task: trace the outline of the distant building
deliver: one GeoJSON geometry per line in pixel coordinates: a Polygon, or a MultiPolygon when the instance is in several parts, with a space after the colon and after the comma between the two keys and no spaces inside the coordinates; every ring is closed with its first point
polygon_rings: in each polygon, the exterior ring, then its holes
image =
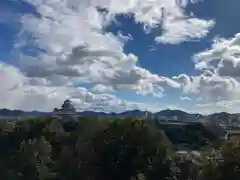
{"type": "Polygon", "coordinates": [[[71,101],[69,100],[65,100],[61,108],[60,109],[56,108],[54,109],[53,113],[54,117],[60,118],[62,121],[67,122],[73,122],[77,121],[77,113],[75,107],[73,106],[71,101]]]}
{"type": "Polygon", "coordinates": [[[240,130],[238,129],[234,129],[236,130],[231,130],[228,132],[229,136],[228,134],[228,139],[226,140],[229,140],[236,144],[240,144],[240,130]]]}

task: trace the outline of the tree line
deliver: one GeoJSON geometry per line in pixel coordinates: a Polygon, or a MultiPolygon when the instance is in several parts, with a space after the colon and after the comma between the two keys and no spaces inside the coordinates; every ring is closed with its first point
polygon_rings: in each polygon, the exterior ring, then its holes
{"type": "Polygon", "coordinates": [[[6,180],[240,180],[240,146],[227,141],[218,148],[214,148],[210,146],[207,150],[200,150],[200,156],[194,156],[186,155],[182,156],[178,154],[172,142],[163,130],[155,123],[145,121],[141,121],[131,118],[120,119],[106,118],[101,120],[94,118],[87,118],[81,117],[77,123],[63,123],[59,120],[55,118],[43,118],[27,119],[23,121],[9,122],[11,121],[0,121],[0,171],[1,179],[6,180]]]}

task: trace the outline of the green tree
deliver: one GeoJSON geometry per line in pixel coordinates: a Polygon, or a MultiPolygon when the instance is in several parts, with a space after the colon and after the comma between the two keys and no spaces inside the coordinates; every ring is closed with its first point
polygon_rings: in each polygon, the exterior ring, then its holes
{"type": "Polygon", "coordinates": [[[234,180],[239,180],[240,178],[240,147],[234,143],[230,142],[227,141],[227,142],[223,144],[223,145],[219,151],[214,151],[208,158],[205,164],[202,169],[201,174],[201,180],[227,180],[225,179],[234,180]]]}
{"type": "Polygon", "coordinates": [[[52,174],[53,175],[49,167],[50,167],[51,163],[52,163],[51,156],[51,145],[47,142],[43,136],[37,139],[30,139],[27,141],[23,141],[20,148],[18,160],[16,163],[16,168],[21,179],[30,180],[35,180],[33,179],[40,180],[44,180],[50,178],[52,174]]]}
{"type": "Polygon", "coordinates": [[[135,121],[125,120],[111,123],[106,129],[96,134],[91,144],[91,146],[84,162],[87,162],[88,170],[90,177],[96,179],[103,179],[108,180],[112,179],[119,180],[126,179],[131,179],[131,177],[137,177],[141,173],[148,179],[166,179],[171,176],[171,161],[169,158],[169,151],[168,142],[165,136],[158,130],[147,124],[143,124],[135,121]]]}

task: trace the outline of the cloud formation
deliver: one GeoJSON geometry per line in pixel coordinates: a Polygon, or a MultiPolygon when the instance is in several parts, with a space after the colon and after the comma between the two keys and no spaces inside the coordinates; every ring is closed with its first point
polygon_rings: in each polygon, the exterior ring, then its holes
{"type": "Polygon", "coordinates": [[[58,76],[69,77],[70,82],[73,78],[75,83],[90,83],[101,84],[108,86],[115,90],[128,91],[133,91],[142,94],[151,94],[157,97],[161,96],[163,92],[163,86],[178,86],[173,81],[165,77],[163,78],[144,69],[137,66],[138,58],[133,54],[125,54],[123,50],[126,39],[122,35],[116,36],[111,33],[104,32],[107,20],[112,14],[128,12],[126,8],[118,9],[118,7],[127,6],[124,4],[116,5],[117,1],[105,1],[101,5],[99,1],[80,1],[47,1],[29,1],[28,2],[35,6],[37,11],[40,15],[24,15],[22,19],[22,31],[20,37],[22,39],[26,39],[26,34],[30,34],[34,37],[34,41],[30,40],[26,41],[18,46],[22,50],[31,43],[37,50],[42,49],[41,53],[38,52],[37,60],[33,60],[33,57],[24,57],[24,60],[21,62],[23,70],[28,77],[48,78],[49,80],[53,76],[58,76]],[[97,10],[97,6],[108,9],[109,14],[102,13],[97,10]]]}
{"type": "Polygon", "coordinates": [[[140,109],[144,110],[148,107],[151,110],[156,110],[157,107],[149,107],[149,105],[143,103],[139,103],[122,100],[113,95],[102,93],[95,94],[91,92],[87,89],[83,87],[52,86],[32,85],[31,83],[32,79],[25,77],[13,66],[1,63],[0,64],[0,80],[1,84],[0,93],[1,93],[0,100],[0,108],[19,109],[31,111],[33,110],[46,111],[52,110],[56,107],[59,107],[66,98],[72,99],[76,107],[79,111],[84,110],[93,110],[109,112],[113,111],[119,112],[123,111],[127,109],[131,110],[136,109],[140,109]]]}
{"type": "Polygon", "coordinates": [[[189,97],[185,96],[184,97],[180,97],[181,100],[185,101],[189,101],[193,100],[189,97]]]}
{"type": "Polygon", "coordinates": [[[205,36],[209,33],[209,31],[215,24],[216,23],[212,20],[207,21],[205,20],[201,20],[193,17],[191,18],[187,18],[187,16],[185,20],[184,16],[180,17],[170,17],[166,18],[163,24],[163,33],[162,35],[155,38],[155,42],[161,43],[180,44],[181,42],[194,40],[199,39],[205,36]]]}
{"type": "Polygon", "coordinates": [[[174,80],[178,81],[181,85],[184,94],[188,95],[193,93],[197,97],[204,101],[205,103],[196,105],[201,109],[206,108],[212,107],[212,111],[227,111],[236,112],[237,108],[239,108],[240,92],[240,80],[239,76],[240,68],[240,34],[237,34],[233,37],[228,39],[222,38],[215,39],[212,44],[210,48],[204,51],[195,54],[193,58],[195,65],[196,70],[199,70],[201,74],[198,76],[190,76],[183,74],[173,77],[174,80]]]}
{"type": "Polygon", "coordinates": [[[15,100],[9,104],[1,105],[10,108],[20,108],[29,109],[34,108],[30,103],[37,102],[42,105],[34,105],[35,109],[44,110],[50,110],[58,105],[66,98],[71,98],[78,104],[82,104],[82,109],[94,109],[108,111],[110,106],[113,111],[120,111],[126,109],[148,107],[140,103],[123,100],[111,94],[113,92],[132,92],[142,95],[150,95],[159,98],[163,96],[167,88],[180,89],[182,85],[178,78],[173,79],[156,74],[152,73],[148,70],[139,66],[139,59],[134,53],[125,53],[124,48],[127,42],[132,39],[131,35],[114,34],[106,30],[108,26],[115,21],[118,15],[132,15],[136,23],[140,23],[145,33],[150,33],[152,29],[159,29],[159,34],[155,37],[155,41],[159,43],[166,43],[177,44],[194,39],[198,39],[207,35],[209,31],[214,25],[214,20],[203,20],[186,14],[184,8],[190,3],[195,3],[195,1],[177,0],[154,0],[150,1],[144,0],[80,0],[23,0],[24,2],[33,7],[36,12],[22,15],[20,19],[21,29],[15,42],[15,51],[19,53],[19,58],[14,66],[1,63],[1,71],[4,75],[2,81],[7,85],[0,89],[5,96],[0,98],[15,97],[15,100]],[[83,87],[80,84],[87,84],[89,88],[83,87]],[[10,83],[4,80],[8,78],[12,79],[10,83]],[[46,103],[51,101],[51,105],[46,103]]]}

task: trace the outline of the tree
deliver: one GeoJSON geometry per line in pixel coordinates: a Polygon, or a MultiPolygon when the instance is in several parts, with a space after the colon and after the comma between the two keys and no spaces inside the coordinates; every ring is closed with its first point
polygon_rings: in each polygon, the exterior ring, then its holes
{"type": "Polygon", "coordinates": [[[91,144],[90,150],[84,162],[88,162],[88,171],[90,176],[95,179],[103,179],[108,180],[112,179],[119,180],[126,179],[131,179],[131,177],[137,177],[141,173],[148,179],[153,179],[157,178],[161,179],[165,179],[171,176],[171,160],[167,158],[169,157],[169,152],[168,143],[166,139],[162,133],[158,130],[148,125],[143,125],[133,121],[121,120],[123,121],[115,122],[111,123],[106,129],[96,134],[96,135],[91,144]]]}
{"type": "Polygon", "coordinates": [[[18,175],[22,178],[20,179],[31,180],[35,180],[33,179],[40,180],[44,180],[49,178],[52,174],[51,170],[49,168],[52,162],[50,157],[51,155],[51,145],[47,142],[43,136],[37,139],[30,139],[27,141],[23,141],[21,145],[18,158],[15,167],[18,172],[18,175]]]}
{"type": "Polygon", "coordinates": [[[240,147],[234,143],[230,142],[227,141],[227,142],[223,144],[223,145],[219,151],[213,151],[213,152],[208,158],[206,162],[202,168],[200,179],[201,180],[227,180],[225,179],[234,180],[238,180],[240,177],[240,147]]]}
{"type": "Polygon", "coordinates": [[[177,180],[197,180],[198,178],[199,173],[200,169],[200,165],[202,162],[201,156],[200,158],[198,154],[197,156],[194,152],[189,151],[182,155],[177,154],[174,156],[174,160],[176,168],[176,176],[177,180]]]}

